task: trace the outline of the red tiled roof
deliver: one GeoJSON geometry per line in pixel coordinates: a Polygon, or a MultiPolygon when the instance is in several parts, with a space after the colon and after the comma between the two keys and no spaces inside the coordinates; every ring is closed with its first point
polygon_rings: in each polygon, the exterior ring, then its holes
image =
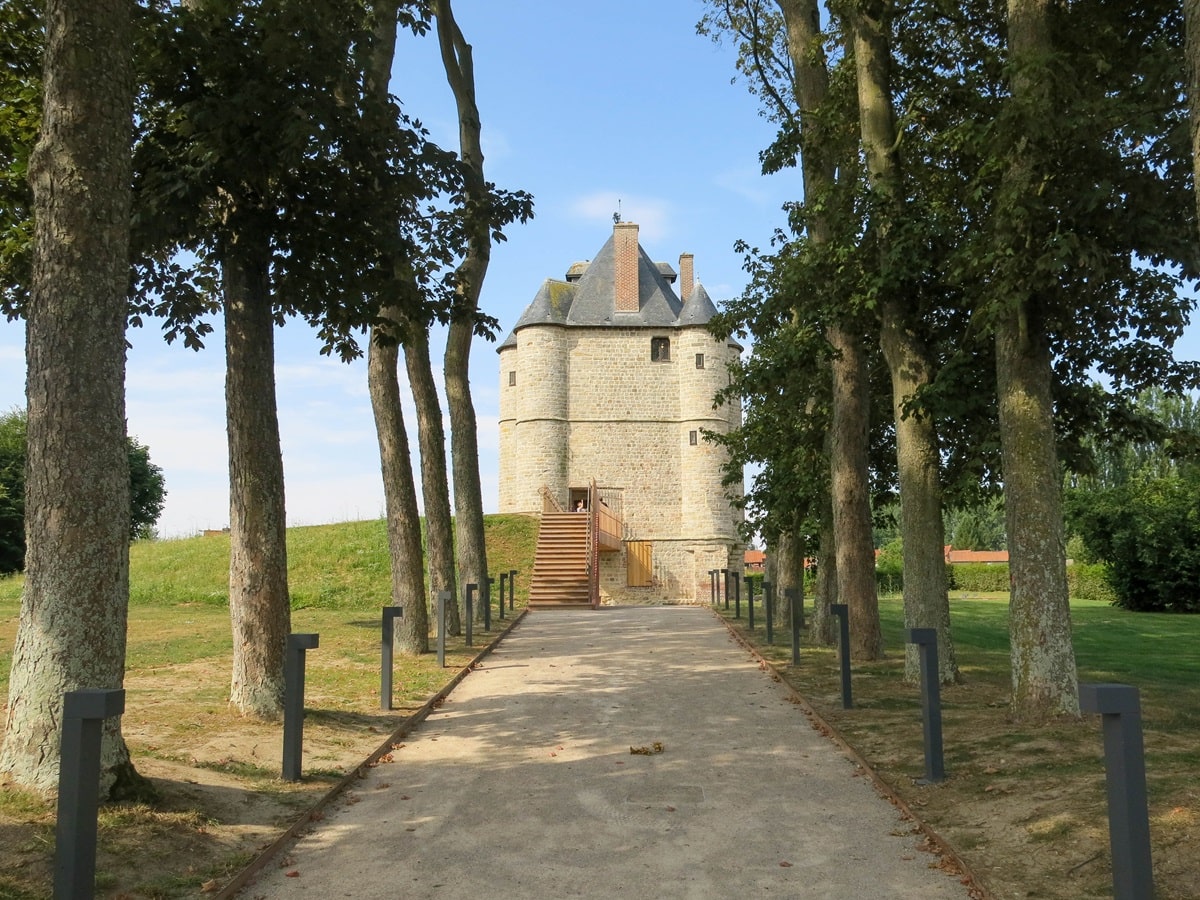
{"type": "Polygon", "coordinates": [[[978,551],[954,549],[950,546],[945,546],[945,561],[952,564],[969,563],[1009,563],[1009,556],[1008,551],[978,551]]]}

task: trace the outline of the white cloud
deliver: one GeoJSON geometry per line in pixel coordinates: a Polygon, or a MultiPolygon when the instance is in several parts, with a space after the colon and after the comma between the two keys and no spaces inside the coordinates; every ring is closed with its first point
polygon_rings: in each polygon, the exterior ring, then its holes
{"type": "Polygon", "coordinates": [[[781,205],[778,188],[772,190],[767,179],[762,174],[757,166],[748,165],[718,172],[713,178],[713,182],[717,187],[730,192],[756,206],[764,207],[770,205],[774,207],[781,205]]]}
{"type": "Polygon", "coordinates": [[[639,227],[639,239],[653,243],[664,240],[673,232],[669,224],[672,210],[671,204],[664,199],[625,194],[617,191],[598,191],[576,198],[570,205],[569,210],[574,217],[587,221],[611,223],[613,215],[620,209],[622,221],[638,223],[639,227]]]}

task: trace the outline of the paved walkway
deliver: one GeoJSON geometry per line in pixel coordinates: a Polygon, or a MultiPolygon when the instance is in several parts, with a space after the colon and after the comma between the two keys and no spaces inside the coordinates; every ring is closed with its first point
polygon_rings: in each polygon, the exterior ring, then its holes
{"type": "Polygon", "coordinates": [[[705,608],[672,607],[531,612],[401,747],[353,788],[295,848],[243,890],[242,898],[317,898],[481,900],[488,898],[727,898],[762,895],[813,898],[961,900],[969,895],[957,879],[931,867],[936,858],[916,848],[919,838],[831,742],[816,733],[803,713],[705,608]]]}

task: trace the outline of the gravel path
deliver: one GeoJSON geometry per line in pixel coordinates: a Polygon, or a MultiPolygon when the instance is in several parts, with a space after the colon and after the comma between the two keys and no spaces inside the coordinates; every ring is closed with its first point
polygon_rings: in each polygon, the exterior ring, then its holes
{"type": "Polygon", "coordinates": [[[402,746],[343,797],[314,829],[241,893],[241,898],[389,898],[690,898],[775,897],[949,900],[968,898],[967,888],[935,867],[937,858],[917,848],[920,838],[837,747],[814,730],[803,713],[706,608],[670,607],[531,612],[402,746]]]}

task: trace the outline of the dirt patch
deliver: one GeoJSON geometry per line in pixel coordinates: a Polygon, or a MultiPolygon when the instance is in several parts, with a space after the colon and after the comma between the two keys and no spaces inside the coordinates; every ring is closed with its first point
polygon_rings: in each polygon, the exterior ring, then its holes
{"type": "MultiPolygon", "coordinates": [[[[397,702],[398,709],[388,712],[378,710],[378,693],[356,691],[346,695],[327,687],[310,693],[303,734],[303,780],[295,783],[282,780],[282,729],[280,723],[260,722],[237,715],[221,698],[228,675],[228,660],[206,660],[130,673],[126,680],[127,706],[121,726],[138,772],[151,780],[160,798],[153,806],[138,804],[109,805],[101,809],[97,853],[97,898],[175,898],[217,893],[264,849],[297,822],[419,710],[424,700],[461,671],[471,656],[459,652],[456,666],[435,671],[435,690],[397,702]]],[[[53,877],[54,803],[24,794],[9,785],[0,785],[7,801],[0,809],[0,900],[29,900],[49,896],[53,877]]],[[[420,664],[434,668],[426,658],[420,664]]]]}

